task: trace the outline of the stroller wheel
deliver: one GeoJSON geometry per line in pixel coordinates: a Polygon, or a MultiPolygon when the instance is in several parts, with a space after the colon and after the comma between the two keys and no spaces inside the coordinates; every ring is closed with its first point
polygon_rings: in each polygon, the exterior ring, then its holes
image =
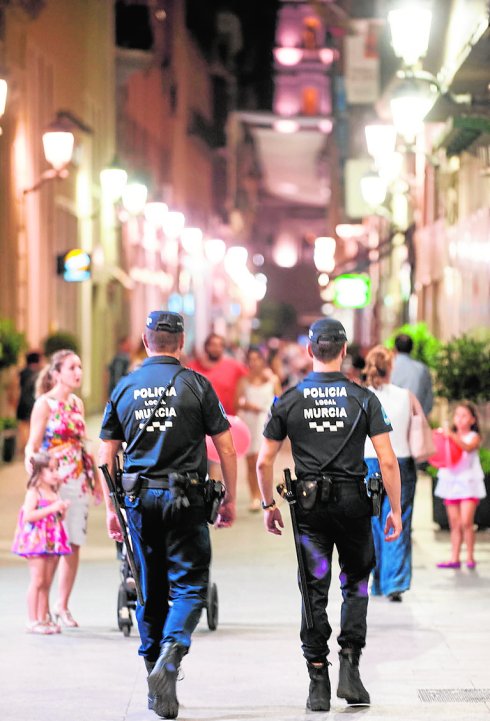
{"type": "Polygon", "coordinates": [[[209,584],[207,596],[206,607],[208,629],[213,631],[217,629],[218,623],[218,596],[217,585],[214,583],[209,584]]]}
{"type": "Polygon", "coordinates": [[[132,624],[131,614],[128,605],[128,601],[127,592],[123,583],[121,583],[118,591],[117,608],[117,622],[119,630],[123,631],[124,635],[129,635],[132,624]]]}
{"type": "Polygon", "coordinates": [[[129,624],[125,624],[122,629],[122,630],[124,637],[129,637],[131,633],[131,625],[129,624]]]}

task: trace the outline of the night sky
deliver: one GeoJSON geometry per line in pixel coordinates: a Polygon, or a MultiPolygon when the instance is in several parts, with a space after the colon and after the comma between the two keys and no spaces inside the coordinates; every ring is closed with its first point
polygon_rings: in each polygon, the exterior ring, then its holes
{"type": "Polygon", "coordinates": [[[223,8],[237,14],[241,22],[244,48],[237,57],[236,72],[239,85],[238,105],[240,109],[270,109],[272,105],[273,84],[272,79],[272,50],[274,43],[276,16],[280,0],[205,0],[187,0],[187,23],[197,37],[204,50],[208,49],[208,45],[212,38],[216,13],[223,8]]]}

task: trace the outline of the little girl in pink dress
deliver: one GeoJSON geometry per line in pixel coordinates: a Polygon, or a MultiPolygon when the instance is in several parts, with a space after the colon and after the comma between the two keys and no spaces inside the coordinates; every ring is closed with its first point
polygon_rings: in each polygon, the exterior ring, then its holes
{"type": "Polygon", "coordinates": [[[56,473],[56,461],[46,453],[36,453],[31,457],[32,472],[28,482],[24,502],[20,510],[12,548],[12,552],[27,559],[29,566],[31,578],[27,597],[29,620],[27,628],[28,632],[46,635],[60,632],[60,627],[52,623],[49,613],[49,594],[59,557],[71,553],[71,549],[63,523],[63,519],[69,503],[61,499],[57,492],[59,483],[56,473]]]}

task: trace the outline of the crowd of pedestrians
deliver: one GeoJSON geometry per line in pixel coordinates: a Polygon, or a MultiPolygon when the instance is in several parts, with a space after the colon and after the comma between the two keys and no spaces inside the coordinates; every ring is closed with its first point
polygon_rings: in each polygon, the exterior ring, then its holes
{"type": "MultiPolygon", "coordinates": [[[[412,580],[412,520],[418,468],[409,433],[414,412],[429,415],[434,405],[430,369],[410,355],[414,346],[408,334],[397,336],[393,352],[380,344],[363,354],[357,350],[348,355],[346,334],[340,323],[325,318],[312,326],[308,343],[275,339],[231,353],[225,338],[213,332],[208,335],[201,351],[187,357],[183,356],[183,325],[178,314],[156,311],[149,316],[141,347],[134,351],[129,338],[122,338],[107,369],[108,402],[101,435],[105,461],[114,469],[115,457],[123,442],[129,443],[134,466],[124,470],[142,477],[146,495],[126,495],[126,509],[147,601],[137,608],[144,656],[149,676],[149,707],[169,718],[177,716],[178,704],[173,686],[168,694],[168,658],[177,667],[189,648],[191,631],[207,585],[209,560],[202,563],[199,592],[194,577],[192,603],[185,597],[182,569],[193,570],[199,549],[207,555],[209,543],[204,541],[205,515],[191,528],[199,546],[192,542],[180,561],[181,550],[168,559],[168,584],[162,588],[158,579],[167,549],[144,558],[154,541],[140,532],[143,517],[154,518],[157,496],[161,517],[165,518],[176,492],[169,479],[177,465],[188,483],[200,484],[205,475],[226,481],[227,490],[218,525],[226,526],[234,523],[236,473],[231,418],[247,426],[250,440],[245,456],[250,512],[264,510],[266,530],[280,535],[283,521],[272,496],[272,466],[283,439],[290,438],[298,483],[307,483],[319,473],[312,468],[325,455],[327,466],[315,498],[340,504],[346,484],[382,473],[387,491],[381,497],[380,512],[366,524],[359,524],[367,509],[353,518],[349,515],[353,500],[345,496],[346,509],[337,517],[327,505],[313,524],[308,503],[298,505],[308,572],[313,582],[301,591],[312,596],[315,608],[327,603],[332,545],[339,547],[344,601],[340,646],[341,679],[338,694],[353,703],[369,703],[369,695],[360,681],[358,666],[365,635],[350,631],[349,613],[355,628],[364,628],[368,591],[400,603],[412,580]],[[347,407],[328,400],[312,401],[313,397],[327,398],[343,394],[359,406],[364,425],[352,438],[358,419],[350,425],[340,418],[347,407]],[[157,386],[165,386],[164,395],[180,394],[175,409],[169,399],[147,403],[142,411],[134,400],[157,386]],[[174,598],[175,612],[166,611],[151,630],[146,609],[162,608],[163,596],[174,598]],[[169,619],[189,614],[187,635],[168,636],[169,619]],[[164,432],[145,435],[153,441],[135,454],[130,439],[141,434],[155,417],[150,429],[164,432]],[[204,435],[211,435],[221,462],[205,464],[204,435]],[[188,378],[155,381],[155,373],[168,374],[173,368],[191,373],[188,378]],[[350,443],[332,464],[334,437],[350,443]],[[312,419],[315,443],[303,436],[304,419],[312,419]],[[359,545],[348,546],[354,519],[360,530],[359,545]],[[166,436],[185,460],[172,463],[166,436]],[[318,576],[318,548],[323,548],[325,568],[318,576]],[[182,606],[177,603],[173,583],[178,577],[182,606]],[[326,525],[339,529],[324,538],[326,525]],[[308,548],[317,549],[308,567],[308,548]],[[358,599],[366,597],[361,613],[358,599]]],[[[28,476],[26,495],[19,514],[12,551],[28,560],[31,579],[27,596],[29,633],[48,635],[79,626],[69,607],[80,558],[80,549],[86,541],[90,498],[100,501],[104,490],[110,516],[109,534],[120,541],[120,530],[107,491],[100,483],[87,449],[83,403],[77,394],[82,376],[81,358],[71,349],[55,353],[43,366],[37,350],[26,355],[26,365],[19,374],[17,416],[21,425],[20,446],[28,476]],[[58,599],[51,613],[48,595],[58,568],[58,599]]],[[[451,553],[449,560],[437,563],[439,569],[460,569],[462,544],[466,546],[466,568],[476,568],[474,521],[476,507],[486,493],[478,451],[482,441],[475,406],[463,401],[455,409],[451,426],[441,430],[462,454],[455,466],[439,469],[435,494],[444,499],[450,527],[451,553]]],[[[327,634],[322,612],[314,615],[311,629],[303,612],[302,642],[311,681],[308,708],[327,711],[330,704],[327,634]]],[[[167,540],[179,546],[180,531],[173,530],[167,540]]],[[[311,487],[303,485],[305,497],[312,494],[311,487]]]]}

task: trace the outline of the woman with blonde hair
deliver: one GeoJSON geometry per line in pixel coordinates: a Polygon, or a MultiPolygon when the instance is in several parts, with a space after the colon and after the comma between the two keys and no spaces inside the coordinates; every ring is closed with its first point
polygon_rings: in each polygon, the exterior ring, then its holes
{"type": "Polygon", "coordinates": [[[55,617],[66,627],[79,626],[69,611],[68,603],[74,584],[78,568],[80,546],[85,543],[86,537],[89,499],[92,491],[96,497],[101,498],[101,489],[95,476],[90,457],[85,453],[84,442],[86,434],[83,403],[74,391],[80,387],[82,376],[81,360],[73,350],[61,350],[53,354],[48,365],[41,371],[36,384],[36,401],[32,412],[30,434],[25,453],[27,468],[32,454],[42,450],[47,452],[57,461],[60,484],[59,494],[62,499],[69,502],[65,520],[65,525],[72,553],[61,557],[59,567],[59,596],[54,612],[55,617]]]}
{"type": "MultiPolygon", "coordinates": [[[[384,528],[390,508],[387,496],[383,497],[381,516],[372,518],[372,524],[376,555],[376,566],[373,572],[372,595],[387,595],[391,601],[398,602],[402,600],[402,593],[410,588],[412,569],[411,525],[416,482],[416,469],[414,460],[411,456],[408,439],[412,405],[417,402],[413,395],[406,389],[390,384],[393,356],[392,352],[383,346],[377,345],[368,352],[363,372],[365,385],[377,395],[391,423],[393,429],[390,433],[390,439],[399,464],[401,479],[401,499],[403,530],[399,538],[391,543],[384,543],[384,528]]],[[[368,467],[368,475],[380,471],[374,447],[368,437],[365,447],[365,461],[368,467]]]]}

